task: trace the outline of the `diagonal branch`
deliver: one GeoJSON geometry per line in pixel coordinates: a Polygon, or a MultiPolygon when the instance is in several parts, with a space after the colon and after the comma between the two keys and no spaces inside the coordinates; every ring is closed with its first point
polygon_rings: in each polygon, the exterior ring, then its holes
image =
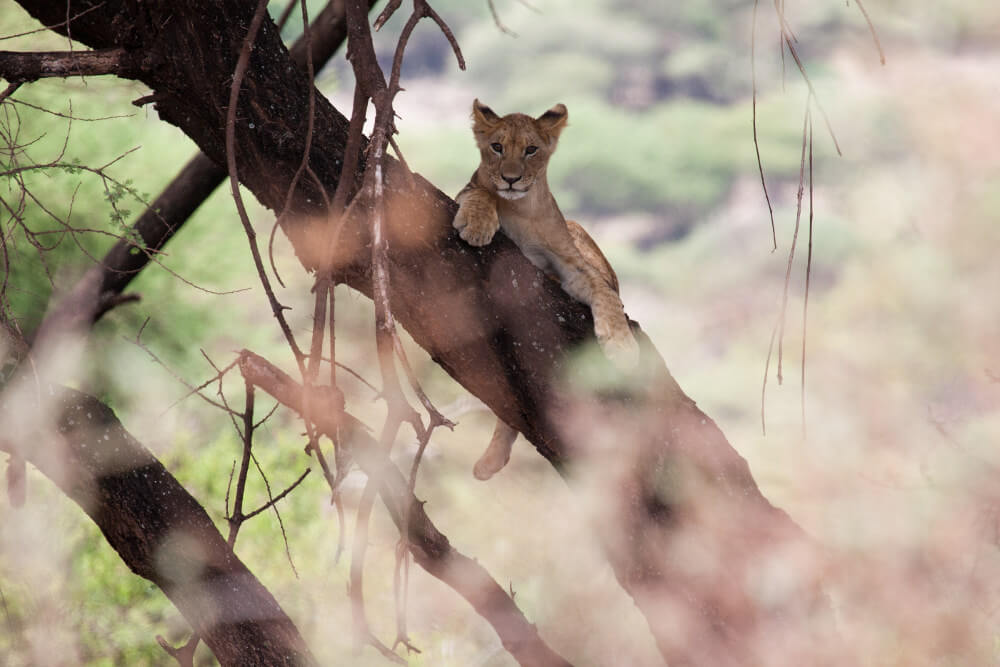
{"type": "MultiPolygon", "coordinates": [[[[0,444],[19,452],[87,513],[130,569],[160,587],[223,665],[307,665],[316,663],[295,627],[274,598],[232,551],[205,511],[151,453],[126,431],[109,407],[92,397],[71,389],[53,387],[44,394],[52,397],[55,414],[50,423],[34,424],[23,430],[13,430],[20,420],[10,412],[18,402],[5,392],[0,414],[6,441],[0,444]]],[[[31,409],[30,414],[50,414],[41,406],[31,409]]]]}
{"type": "MultiPolygon", "coordinates": [[[[316,405],[313,417],[319,430],[330,437],[349,432],[345,440],[352,441],[352,452],[359,465],[374,483],[397,528],[408,530],[409,548],[416,561],[429,572],[457,591],[494,627],[504,646],[521,665],[569,665],[566,661],[551,650],[539,636],[536,627],[528,622],[507,593],[478,562],[458,552],[432,522],[424,510],[424,504],[413,496],[406,479],[377,442],[367,433],[363,424],[345,412],[337,405],[316,405]],[[404,514],[409,507],[409,519],[404,524],[404,514]]],[[[246,381],[261,388],[281,403],[301,414],[304,404],[302,387],[287,374],[252,352],[243,349],[239,357],[239,367],[246,381]]]]}

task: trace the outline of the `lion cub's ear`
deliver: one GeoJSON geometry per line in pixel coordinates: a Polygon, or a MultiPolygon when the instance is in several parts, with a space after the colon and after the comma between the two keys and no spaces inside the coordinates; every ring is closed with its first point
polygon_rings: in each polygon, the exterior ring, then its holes
{"type": "Polygon", "coordinates": [[[541,130],[550,136],[551,139],[556,139],[568,123],[568,113],[564,104],[557,104],[536,119],[536,123],[541,130]]]}
{"type": "Polygon", "coordinates": [[[485,132],[490,130],[500,121],[500,117],[489,107],[482,103],[476,98],[473,103],[472,115],[474,132],[485,132]]]}

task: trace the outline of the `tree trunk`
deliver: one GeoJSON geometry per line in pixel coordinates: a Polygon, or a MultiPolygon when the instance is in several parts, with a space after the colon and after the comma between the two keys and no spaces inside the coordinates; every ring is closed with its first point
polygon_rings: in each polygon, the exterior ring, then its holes
{"type": "MultiPolygon", "coordinates": [[[[567,357],[581,342],[593,340],[590,313],[546,279],[502,236],[484,249],[469,248],[451,229],[455,203],[419,176],[410,179],[396,164],[387,173],[390,300],[395,317],[438,364],[527,438],[564,476],[601,494],[600,514],[592,521],[618,579],[643,612],[669,664],[802,664],[802,653],[826,631],[825,622],[809,626],[820,603],[812,547],[799,528],[760,494],[747,466],[711,420],[679,388],[652,344],[638,331],[642,347],[641,373],[627,386],[570,390],[560,380],[570,371],[567,357]],[[774,572],[789,562],[797,567],[778,576],[774,572]]],[[[139,3],[122,0],[72,0],[68,3],[18,0],[47,26],[78,16],[70,25],[73,38],[95,48],[124,48],[145,66],[135,76],[151,87],[159,115],[185,132],[217,163],[225,164],[225,125],[232,76],[256,3],[245,0],[139,3]]],[[[257,38],[239,99],[235,132],[239,178],[265,206],[280,211],[304,150],[310,82],[304,72],[292,64],[273,24],[267,19],[257,38]]],[[[306,269],[319,267],[328,221],[322,210],[323,197],[312,179],[301,178],[282,226],[306,269]]],[[[310,167],[331,195],[341,175],[348,123],[322,96],[317,96],[310,167]]],[[[355,216],[344,221],[335,251],[336,278],[370,295],[370,243],[367,222],[355,216]]]]}

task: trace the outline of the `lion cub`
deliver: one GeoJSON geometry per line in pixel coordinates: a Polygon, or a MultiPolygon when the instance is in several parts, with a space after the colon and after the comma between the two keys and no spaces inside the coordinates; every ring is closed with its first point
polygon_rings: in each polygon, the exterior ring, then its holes
{"type": "MultiPolygon", "coordinates": [[[[537,118],[516,112],[502,117],[477,99],[473,103],[473,131],[481,156],[481,162],[470,182],[455,198],[460,206],[453,223],[462,239],[474,246],[488,245],[498,229],[502,229],[534,265],[560,281],[562,288],[572,297],[590,306],[595,324],[595,333],[605,355],[621,367],[631,367],[637,363],[639,350],[628,324],[618,292],[619,287],[616,274],[594,241],[578,223],[564,218],[547,184],[546,167],[568,118],[566,107],[559,103],[537,118]]],[[[490,445],[474,467],[477,479],[487,480],[507,463],[517,432],[498,419],[490,445]]]]}

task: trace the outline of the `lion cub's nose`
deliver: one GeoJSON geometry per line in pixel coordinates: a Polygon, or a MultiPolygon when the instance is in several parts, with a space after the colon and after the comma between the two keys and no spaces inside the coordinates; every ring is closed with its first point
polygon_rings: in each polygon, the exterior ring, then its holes
{"type": "Polygon", "coordinates": [[[502,176],[503,180],[507,182],[510,185],[512,185],[521,179],[521,176],[507,176],[502,176]]]}

